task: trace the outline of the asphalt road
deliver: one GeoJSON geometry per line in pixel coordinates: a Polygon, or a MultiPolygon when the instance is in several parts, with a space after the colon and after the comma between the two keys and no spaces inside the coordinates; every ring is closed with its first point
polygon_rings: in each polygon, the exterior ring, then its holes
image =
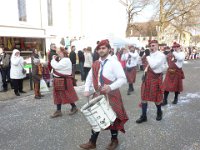
{"type": "MultiPolygon", "coordinates": [[[[200,84],[199,80],[200,68],[200,61],[190,61],[184,65],[184,69],[186,78],[184,81],[184,91],[180,96],[178,105],[172,105],[171,102],[173,99],[173,93],[170,94],[169,99],[169,104],[163,108],[163,120],[159,122],[155,120],[156,116],[156,109],[153,103],[149,105],[148,114],[148,122],[139,125],[134,122],[140,115],[140,109],[138,106],[140,99],[141,72],[138,72],[137,81],[135,87],[135,91],[131,96],[126,96],[127,84],[121,88],[124,103],[129,119],[125,126],[126,134],[120,133],[119,136],[120,145],[117,150],[200,150],[200,84]]],[[[90,127],[83,115],[80,112],[72,116],[68,116],[66,112],[71,108],[67,105],[62,107],[63,113],[64,113],[63,117],[52,119],[48,118],[52,114],[55,109],[53,102],[51,93],[46,93],[45,98],[39,100],[35,100],[32,95],[10,100],[0,101],[0,150],[78,150],[77,145],[87,142],[90,136],[90,127]]],[[[97,145],[97,150],[104,150],[110,140],[110,131],[102,131],[98,138],[97,145]]],[[[76,103],[79,108],[85,104],[88,100],[82,96],[83,86],[80,86],[76,88],[80,100],[76,103]]]]}

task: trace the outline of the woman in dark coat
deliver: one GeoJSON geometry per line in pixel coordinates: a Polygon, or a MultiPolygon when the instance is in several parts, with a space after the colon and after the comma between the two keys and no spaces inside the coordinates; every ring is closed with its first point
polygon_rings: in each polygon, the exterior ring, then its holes
{"type": "Polygon", "coordinates": [[[42,99],[40,98],[44,96],[42,94],[41,96],[40,89],[40,81],[42,77],[42,65],[41,65],[38,53],[39,52],[35,49],[33,49],[32,52],[31,60],[32,64],[32,76],[34,84],[35,99],[42,99]]]}

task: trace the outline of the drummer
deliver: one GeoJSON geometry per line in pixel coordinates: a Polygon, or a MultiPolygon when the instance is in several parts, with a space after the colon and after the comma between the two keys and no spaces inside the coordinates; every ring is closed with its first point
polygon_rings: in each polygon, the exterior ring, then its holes
{"type": "MultiPolygon", "coordinates": [[[[94,97],[98,96],[98,94],[103,94],[107,96],[110,104],[117,116],[117,118],[114,123],[114,124],[107,128],[110,130],[111,134],[111,141],[107,147],[107,149],[112,150],[116,149],[118,145],[118,131],[125,133],[124,126],[127,120],[128,122],[128,117],[124,108],[121,95],[119,88],[125,83],[126,83],[126,77],[122,67],[120,63],[108,54],[111,50],[111,47],[108,40],[103,40],[101,41],[100,41],[96,48],[100,57],[99,60],[95,61],[92,66],[92,68],[89,73],[86,80],[84,96],[88,97],[90,94],[89,90],[92,85],[93,85],[96,92],[95,91],[94,97]]],[[[80,148],[88,150],[89,149],[95,149],[96,147],[96,143],[99,133],[92,130],[91,138],[90,139],[87,143],[79,145],[80,148]]]]}

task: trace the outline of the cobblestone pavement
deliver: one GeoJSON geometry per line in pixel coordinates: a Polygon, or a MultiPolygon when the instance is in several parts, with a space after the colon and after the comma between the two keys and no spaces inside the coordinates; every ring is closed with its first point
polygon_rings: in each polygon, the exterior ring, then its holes
{"type": "MultiPolygon", "coordinates": [[[[171,102],[173,98],[172,92],[169,97],[169,104],[163,108],[164,115],[163,116],[163,120],[159,122],[155,120],[156,114],[155,104],[150,103],[148,111],[148,122],[139,125],[134,122],[140,115],[140,109],[138,106],[140,99],[140,86],[141,82],[140,80],[142,72],[138,72],[137,78],[137,82],[135,85],[135,91],[131,96],[126,96],[127,84],[121,88],[124,103],[129,119],[125,126],[126,134],[120,133],[119,136],[120,145],[117,150],[200,150],[200,88],[199,82],[200,66],[200,61],[190,61],[184,65],[184,69],[186,78],[184,81],[184,91],[180,96],[179,103],[176,105],[172,105],[171,102]]],[[[35,100],[32,93],[30,93],[22,97],[0,101],[0,150],[78,150],[77,145],[87,141],[90,136],[90,127],[83,115],[79,112],[72,116],[68,116],[67,113],[71,108],[67,105],[62,107],[63,113],[64,113],[63,117],[52,119],[48,118],[52,114],[55,109],[53,102],[51,93],[49,91],[42,100],[35,100]]],[[[110,135],[109,131],[102,131],[98,138],[97,145],[97,150],[104,150],[110,139],[110,135]]],[[[79,108],[85,104],[87,100],[82,94],[84,87],[79,85],[76,89],[79,96],[79,101],[76,103],[79,108]]]]}

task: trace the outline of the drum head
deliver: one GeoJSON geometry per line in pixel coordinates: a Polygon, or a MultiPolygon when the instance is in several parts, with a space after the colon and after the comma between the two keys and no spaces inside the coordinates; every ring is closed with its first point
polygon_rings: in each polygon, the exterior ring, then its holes
{"type": "Polygon", "coordinates": [[[90,103],[88,103],[81,108],[83,110],[85,110],[93,106],[102,99],[106,97],[103,95],[99,95],[101,96],[96,97],[93,99],[88,102],[90,103]]]}

